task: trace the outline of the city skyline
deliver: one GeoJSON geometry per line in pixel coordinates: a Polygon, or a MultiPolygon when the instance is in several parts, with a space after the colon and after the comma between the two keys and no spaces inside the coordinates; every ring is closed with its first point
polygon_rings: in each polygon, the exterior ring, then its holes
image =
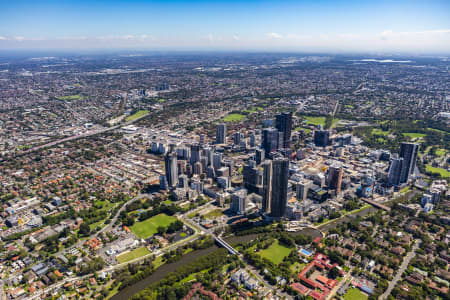
{"type": "Polygon", "coordinates": [[[396,53],[431,54],[437,53],[446,54],[450,52],[450,23],[447,13],[450,9],[448,1],[377,1],[288,1],[281,3],[270,1],[134,1],[100,1],[93,3],[86,1],[42,1],[35,3],[28,1],[17,1],[0,4],[0,50],[17,49],[122,49],[174,51],[260,51],[293,52],[330,52],[334,53],[359,52],[392,52],[396,53]]]}

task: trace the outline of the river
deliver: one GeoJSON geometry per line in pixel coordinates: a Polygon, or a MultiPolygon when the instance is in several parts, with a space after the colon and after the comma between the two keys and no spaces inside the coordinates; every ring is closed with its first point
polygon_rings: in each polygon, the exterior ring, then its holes
{"type": "MultiPolygon", "coordinates": [[[[120,291],[110,299],[112,300],[123,300],[128,299],[152,284],[161,280],[170,273],[176,271],[180,267],[196,260],[201,257],[211,253],[218,249],[218,246],[213,246],[206,249],[192,251],[185,255],[178,261],[168,264],[164,264],[157,269],[153,274],[136,283],[135,284],[120,291]]],[[[227,242],[231,244],[248,242],[265,233],[260,234],[254,234],[242,236],[234,236],[226,239],[227,242]]],[[[321,236],[320,231],[312,228],[306,228],[300,231],[289,233],[295,235],[301,234],[310,235],[314,238],[321,236]]]]}

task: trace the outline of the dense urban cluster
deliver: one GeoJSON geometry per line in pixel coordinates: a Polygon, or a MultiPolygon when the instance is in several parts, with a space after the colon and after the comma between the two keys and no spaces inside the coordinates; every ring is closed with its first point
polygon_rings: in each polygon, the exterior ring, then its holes
{"type": "Polygon", "coordinates": [[[447,60],[428,58],[368,59],[364,57],[279,55],[135,55],[19,57],[0,60],[0,224],[1,299],[346,299],[448,299],[449,292],[450,164],[450,79],[447,60]]]}

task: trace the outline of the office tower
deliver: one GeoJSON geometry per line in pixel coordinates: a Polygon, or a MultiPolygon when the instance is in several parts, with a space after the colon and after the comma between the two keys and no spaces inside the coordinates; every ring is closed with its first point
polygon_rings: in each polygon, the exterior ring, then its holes
{"type": "Polygon", "coordinates": [[[202,146],[205,142],[205,134],[200,134],[199,137],[199,142],[202,146]]]}
{"type": "Polygon", "coordinates": [[[189,162],[186,166],[186,173],[190,178],[193,174],[193,168],[191,164],[189,162]]]}
{"type": "Polygon", "coordinates": [[[230,182],[230,178],[226,176],[221,176],[217,178],[217,183],[220,188],[226,189],[230,188],[231,184],[230,182]]]}
{"type": "Polygon", "coordinates": [[[418,150],[418,144],[412,143],[401,143],[400,151],[399,156],[404,159],[403,160],[402,168],[400,178],[400,182],[403,183],[407,182],[409,180],[409,176],[414,173],[414,169],[415,167],[418,150]]]}
{"type": "Polygon", "coordinates": [[[285,213],[287,202],[288,177],[289,167],[289,160],[285,158],[277,158],[272,161],[272,185],[271,202],[270,209],[271,209],[270,216],[278,218],[283,217],[285,213]]]}
{"type": "Polygon", "coordinates": [[[226,144],[226,137],[227,131],[226,124],[224,123],[220,123],[222,124],[217,124],[216,129],[216,144],[226,144]]]}
{"type": "Polygon", "coordinates": [[[222,167],[216,170],[216,175],[220,177],[225,176],[225,177],[229,177],[230,175],[230,170],[229,168],[224,166],[225,167],[222,167]]]}
{"type": "Polygon", "coordinates": [[[243,182],[244,186],[249,192],[250,193],[258,193],[260,187],[262,183],[262,171],[258,168],[249,164],[249,165],[243,167],[243,182]]]}
{"type": "Polygon", "coordinates": [[[249,136],[250,142],[250,147],[255,147],[256,145],[256,137],[254,132],[251,132],[249,136]]]}
{"type": "Polygon", "coordinates": [[[278,148],[278,138],[279,134],[277,130],[274,128],[265,128],[262,133],[262,135],[261,148],[264,149],[266,155],[269,155],[272,151],[276,151],[278,148]]]}
{"type": "Polygon", "coordinates": [[[185,160],[179,160],[178,162],[177,160],[178,174],[185,174],[186,172],[186,164],[187,164],[185,160]]]}
{"type": "Polygon", "coordinates": [[[265,151],[262,149],[256,149],[255,152],[255,161],[257,165],[261,164],[265,159],[265,151]]]}
{"type": "Polygon", "coordinates": [[[239,214],[244,214],[246,210],[246,204],[247,190],[245,189],[240,189],[232,194],[231,199],[232,201],[231,206],[231,210],[236,213],[239,214]]]}
{"type": "Polygon", "coordinates": [[[167,181],[168,187],[171,188],[176,187],[178,179],[177,156],[175,152],[169,152],[165,157],[164,162],[165,160],[165,174],[167,181]]]}
{"type": "Polygon", "coordinates": [[[190,148],[184,147],[178,147],[176,150],[178,159],[187,160],[191,159],[190,158],[190,148]]]}
{"type": "Polygon", "coordinates": [[[201,175],[203,170],[201,162],[197,161],[194,165],[193,168],[194,174],[200,175],[200,173],[201,175]]]}
{"type": "Polygon", "coordinates": [[[282,144],[279,145],[279,148],[290,148],[291,141],[292,119],[292,112],[286,113],[288,112],[284,112],[276,116],[276,127],[278,131],[283,133],[283,140],[282,144]]]}
{"type": "Polygon", "coordinates": [[[185,189],[189,188],[188,179],[187,175],[183,175],[185,174],[179,176],[178,184],[178,187],[185,189]]]}
{"type": "Polygon", "coordinates": [[[203,184],[200,180],[196,179],[193,179],[191,183],[191,189],[196,191],[198,195],[199,194],[203,193],[203,184]]]}
{"type": "Polygon", "coordinates": [[[202,166],[202,170],[206,170],[206,169],[208,165],[208,158],[204,156],[201,156],[200,158],[200,162],[202,166]]]}
{"type": "Polygon", "coordinates": [[[401,182],[401,172],[404,159],[396,157],[391,160],[391,161],[388,172],[388,183],[395,186],[399,185],[401,182]]]}
{"type": "Polygon", "coordinates": [[[220,168],[221,168],[222,164],[222,153],[214,153],[213,156],[213,166],[216,171],[220,168]]]}
{"type": "Polygon", "coordinates": [[[194,165],[196,162],[200,161],[200,146],[197,144],[195,144],[190,146],[191,157],[190,158],[190,163],[194,165]]]}
{"type": "Polygon", "coordinates": [[[163,190],[168,190],[168,185],[167,180],[165,175],[160,175],[159,179],[160,185],[160,189],[163,190]]]}
{"type": "Polygon", "coordinates": [[[337,164],[334,164],[329,167],[327,180],[328,182],[328,187],[336,190],[336,194],[339,194],[341,190],[342,179],[343,173],[343,169],[341,165],[337,164]]]}
{"type": "Polygon", "coordinates": [[[213,164],[213,149],[209,147],[207,147],[203,149],[204,155],[207,159],[208,163],[207,165],[209,166],[213,164]]]}
{"type": "Polygon", "coordinates": [[[307,198],[308,191],[310,187],[313,183],[311,180],[303,179],[301,181],[296,184],[296,198],[301,201],[305,201],[307,198]]]}
{"type": "Polygon", "coordinates": [[[329,143],[330,132],[327,130],[315,130],[314,133],[314,142],[315,146],[322,147],[326,147],[329,143]]]}
{"type": "Polygon", "coordinates": [[[233,135],[234,144],[236,145],[240,145],[241,141],[241,133],[239,132],[235,132],[233,135]]]}
{"type": "Polygon", "coordinates": [[[272,162],[269,160],[263,162],[263,194],[262,207],[262,211],[266,213],[270,213],[271,207],[272,183],[272,162]]]}
{"type": "Polygon", "coordinates": [[[213,167],[211,166],[209,166],[206,170],[206,174],[208,178],[215,178],[215,171],[213,167]]]}

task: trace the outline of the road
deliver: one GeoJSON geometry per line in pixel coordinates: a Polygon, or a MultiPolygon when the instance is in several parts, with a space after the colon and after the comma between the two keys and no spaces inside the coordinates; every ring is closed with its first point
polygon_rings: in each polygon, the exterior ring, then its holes
{"type": "Polygon", "coordinates": [[[341,286],[347,282],[347,280],[351,279],[351,270],[347,272],[343,278],[330,292],[325,299],[326,300],[334,299],[333,298],[334,296],[341,286]]]}
{"type": "Polygon", "coordinates": [[[54,146],[65,142],[72,141],[78,139],[84,138],[95,135],[100,134],[120,128],[125,126],[130,125],[150,115],[150,113],[146,114],[133,120],[125,122],[125,123],[118,125],[98,130],[91,131],[81,134],[68,137],[50,142],[46,144],[33,147],[23,152],[19,153],[18,152],[18,156],[36,151],[42,149],[54,146]]]}
{"type": "MultiPolygon", "coordinates": [[[[225,241],[215,235],[211,230],[202,228],[201,226],[190,219],[186,215],[181,215],[181,218],[183,218],[183,221],[191,225],[192,227],[197,228],[203,232],[206,232],[207,234],[212,236],[215,240],[229,251],[231,251],[227,248],[231,248],[232,252],[237,255],[240,260],[244,262],[247,270],[251,273],[262,283],[263,283],[266,288],[271,290],[276,291],[277,295],[279,295],[285,299],[293,299],[293,297],[279,290],[277,286],[274,286],[267,282],[263,277],[259,275],[259,271],[246,261],[243,255],[233,248],[225,241]]],[[[204,205],[208,205],[208,203],[204,205]]],[[[193,212],[188,212],[191,213],[193,212]]]]}
{"type": "Polygon", "coordinates": [[[143,198],[147,198],[151,196],[150,194],[138,194],[138,195],[125,203],[122,206],[117,212],[115,216],[111,219],[110,223],[108,224],[96,233],[95,236],[97,236],[103,232],[108,231],[113,227],[117,220],[123,210],[125,210],[127,205],[143,198]]]}
{"type": "Polygon", "coordinates": [[[406,269],[409,264],[411,260],[415,255],[415,251],[416,251],[421,242],[421,240],[417,240],[412,248],[412,250],[407,254],[402,263],[398,271],[393,279],[389,284],[388,288],[387,289],[384,294],[381,295],[379,299],[382,300],[386,299],[390,294],[395,286],[401,278],[402,275],[406,269]]]}
{"type": "MultiPolygon", "coordinates": [[[[201,237],[204,232],[198,225],[189,220],[189,224],[193,226],[196,233],[190,237],[161,249],[155,257],[158,257],[177,248],[193,241],[201,237]]],[[[28,299],[39,299],[41,295],[46,294],[50,292],[55,289],[59,288],[68,282],[72,282],[93,276],[93,274],[88,274],[83,276],[72,276],[64,279],[42,290],[40,290],[29,296],[28,299]]],[[[144,197],[148,197],[148,194],[140,194],[128,201],[120,208],[110,223],[106,226],[100,231],[95,234],[91,235],[90,238],[93,238],[94,236],[111,228],[117,219],[121,212],[125,209],[126,205],[144,197]]],[[[110,272],[120,268],[124,267],[129,264],[135,263],[142,260],[154,255],[154,252],[146,255],[124,263],[106,267],[95,273],[106,272],[110,272]]],[[[196,209],[200,209],[215,201],[211,201],[202,206],[201,206],[196,209]]],[[[83,243],[83,241],[78,241],[77,246],[80,242],[79,248],[83,243]]],[[[178,216],[185,220],[184,215],[178,216]]]]}

